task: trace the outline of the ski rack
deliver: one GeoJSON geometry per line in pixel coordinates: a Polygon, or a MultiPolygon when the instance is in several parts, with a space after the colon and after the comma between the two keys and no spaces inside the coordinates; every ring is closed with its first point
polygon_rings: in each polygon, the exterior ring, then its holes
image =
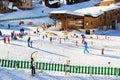
{"type": "MultiPolygon", "coordinates": [[[[120,68],[112,67],[102,67],[88,66],[71,65],[69,65],[70,69],[69,70],[70,73],[85,74],[96,75],[107,75],[116,76],[120,76],[120,68]]],[[[11,60],[4,59],[0,59],[0,66],[3,67],[9,68],[24,69],[31,69],[30,66],[30,62],[28,61],[11,60]]],[[[36,69],[43,70],[53,71],[64,72],[66,73],[67,69],[67,64],[62,64],[50,63],[40,62],[36,62],[35,65],[36,65],[36,69]]]]}

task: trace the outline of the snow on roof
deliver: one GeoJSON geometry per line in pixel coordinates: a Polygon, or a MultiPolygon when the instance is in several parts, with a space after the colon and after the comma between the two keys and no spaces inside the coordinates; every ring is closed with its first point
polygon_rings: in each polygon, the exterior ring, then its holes
{"type": "Polygon", "coordinates": [[[84,14],[75,12],[73,12],[65,10],[61,10],[59,11],[53,11],[49,13],[52,14],[69,14],[73,15],[84,16],[84,14]]]}
{"type": "Polygon", "coordinates": [[[105,1],[114,1],[112,0],[102,0],[105,1]]]}
{"type": "Polygon", "coordinates": [[[62,13],[67,13],[67,10],[61,10],[57,11],[52,11],[49,13],[55,13],[53,14],[62,13]]]}
{"type": "Polygon", "coordinates": [[[12,9],[12,7],[13,3],[11,1],[8,6],[8,8],[12,9]]]}
{"type": "Polygon", "coordinates": [[[60,1],[56,0],[54,1],[49,1],[49,4],[54,4],[60,1]]]}
{"type": "MultiPolygon", "coordinates": [[[[104,12],[109,11],[111,10],[120,8],[120,6],[115,5],[117,4],[112,4],[109,6],[96,6],[84,8],[76,10],[72,12],[66,11],[68,10],[54,11],[53,11],[49,13],[60,14],[58,13],[62,14],[61,13],[67,14],[78,15],[79,16],[90,15],[94,17],[96,17],[100,15],[104,14],[104,12]]],[[[120,4],[119,3],[119,5],[120,5],[120,4]]]]}
{"type": "Polygon", "coordinates": [[[19,9],[15,6],[12,8],[17,10],[19,9]]]}
{"type": "Polygon", "coordinates": [[[115,6],[120,6],[120,2],[115,4],[117,5],[115,6]]]}
{"type": "Polygon", "coordinates": [[[74,11],[74,12],[81,13],[85,15],[90,15],[94,17],[96,17],[104,13],[101,9],[102,8],[107,8],[105,7],[101,6],[103,7],[92,7],[80,9],[74,11]]]}
{"type": "Polygon", "coordinates": [[[96,17],[102,14],[106,11],[109,11],[115,9],[119,9],[120,7],[120,6],[116,6],[115,4],[111,4],[110,6],[97,6],[85,8],[76,10],[74,12],[82,13],[86,15],[90,15],[94,17],[96,17]]]}

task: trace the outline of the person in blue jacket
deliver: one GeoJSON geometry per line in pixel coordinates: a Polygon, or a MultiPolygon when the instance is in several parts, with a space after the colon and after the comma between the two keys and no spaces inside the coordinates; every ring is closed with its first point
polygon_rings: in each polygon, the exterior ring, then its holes
{"type": "Polygon", "coordinates": [[[0,31],[0,35],[2,38],[2,31],[0,31]]]}
{"type": "Polygon", "coordinates": [[[28,47],[30,47],[30,39],[32,38],[28,37],[27,44],[28,42],[28,47]]]}
{"type": "Polygon", "coordinates": [[[85,40],[84,45],[84,53],[87,53],[85,52],[89,53],[88,48],[87,42],[85,40]]]}

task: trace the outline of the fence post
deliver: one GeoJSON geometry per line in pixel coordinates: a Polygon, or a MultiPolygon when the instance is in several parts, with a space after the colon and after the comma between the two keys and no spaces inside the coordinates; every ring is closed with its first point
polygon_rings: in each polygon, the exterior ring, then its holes
{"type": "Polygon", "coordinates": [[[120,76],[120,68],[118,68],[118,76],[120,76]]]}
{"type": "Polygon", "coordinates": [[[1,58],[0,60],[0,65],[1,63],[1,58]]]}
{"type": "Polygon", "coordinates": [[[18,64],[17,68],[20,68],[20,61],[17,61],[17,66],[18,64]]]}
{"type": "Polygon", "coordinates": [[[62,72],[63,71],[62,68],[63,64],[60,64],[60,71],[62,72]]]}
{"type": "Polygon", "coordinates": [[[78,69],[80,69],[79,66],[75,66],[76,70],[76,73],[79,73],[80,70],[78,69]]]}
{"type": "Polygon", "coordinates": [[[104,75],[106,75],[106,66],[104,69],[104,75]]]}
{"type": "Polygon", "coordinates": [[[10,60],[8,60],[8,64],[7,66],[9,69],[10,64],[10,60]]]}
{"type": "Polygon", "coordinates": [[[63,67],[63,71],[66,72],[66,65],[64,63],[63,67]]]}
{"type": "Polygon", "coordinates": [[[56,71],[59,71],[59,64],[56,64],[56,71]]]}
{"type": "Polygon", "coordinates": [[[51,68],[51,63],[47,64],[50,66],[48,67],[50,72],[51,68]]]}
{"type": "Polygon", "coordinates": [[[87,74],[87,66],[85,66],[85,74],[87,74]]]}
{"type": "Polygon", "coordinates": [[[4,63],[5,61],[6,60],[2,59],[1,64],[2,67],[4,67],[4,63]]]}
{"type": "Polygon", "coordinates": [[[52,64],[52,72],[54,69],[54,64],[52,62],[51,66],[52,64]]]}
{"type": "Polygon", "coordinates": [[[13,60],[10,60],[11,64],[10,62],[10,68],[14,67],[13,66],[13,60]]]}
{"type": "Polygon", "coordinates": [[[56,64],[54,64],[54,71],[56,71],[56,64]]]}
{"type": "Polygon", "coordinates": [[[21,61],[21,67],[19,68],[23,68],[23,61],[21,61]]]}
{"type": "Polygon", "coordinates": [[[13,64],[13,68],[16,68],[16,61],[14,59],[13,64]]]}
{"type": "Polygon", "coordinates": [[[101,69],[102,68],[98,67],[98,75],[102,74],[101,73],[101,69]]]}
{"type": "Polygon", "coordinates": [[[4,67],[7,67],[7,60],[3,60],[6,61],[4,63],[4,67]]]}
{"type": "Polygon", "coordinates": [[[44,70],[45,63],[43,61],[42,66],[42,70],[44,70]]]}
{"type": "Polygon", "coordinates": [[[81,67],[79,66],[78,65],[79,70],[78,73],[80,73],[80,71],[81,67]]]}
{"type": "Polygon", "coordinates": [[[110,75],[111,69],[112,68],[108,67],[108,75],[110,75]]]}

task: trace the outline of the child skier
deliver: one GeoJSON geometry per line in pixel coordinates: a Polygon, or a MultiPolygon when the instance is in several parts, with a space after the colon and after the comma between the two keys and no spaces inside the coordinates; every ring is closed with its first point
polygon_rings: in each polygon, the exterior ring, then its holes
{"type": "Polygon", "coordinates": [[[87,42],[85,40],[84,45],[84,54],[87,50],[87,53],[89,53],[88,48],[87,42]]]}
{"type": "Polygon", "coordinates": [[[104,55],[104,48],[101,49],[101,54],[104,55]]]}
{"type": "Polygon", "coordinates": [[[30,47],[30,37],[28,37],[27,44],[28,42],[28,47],[30,47]]]}

